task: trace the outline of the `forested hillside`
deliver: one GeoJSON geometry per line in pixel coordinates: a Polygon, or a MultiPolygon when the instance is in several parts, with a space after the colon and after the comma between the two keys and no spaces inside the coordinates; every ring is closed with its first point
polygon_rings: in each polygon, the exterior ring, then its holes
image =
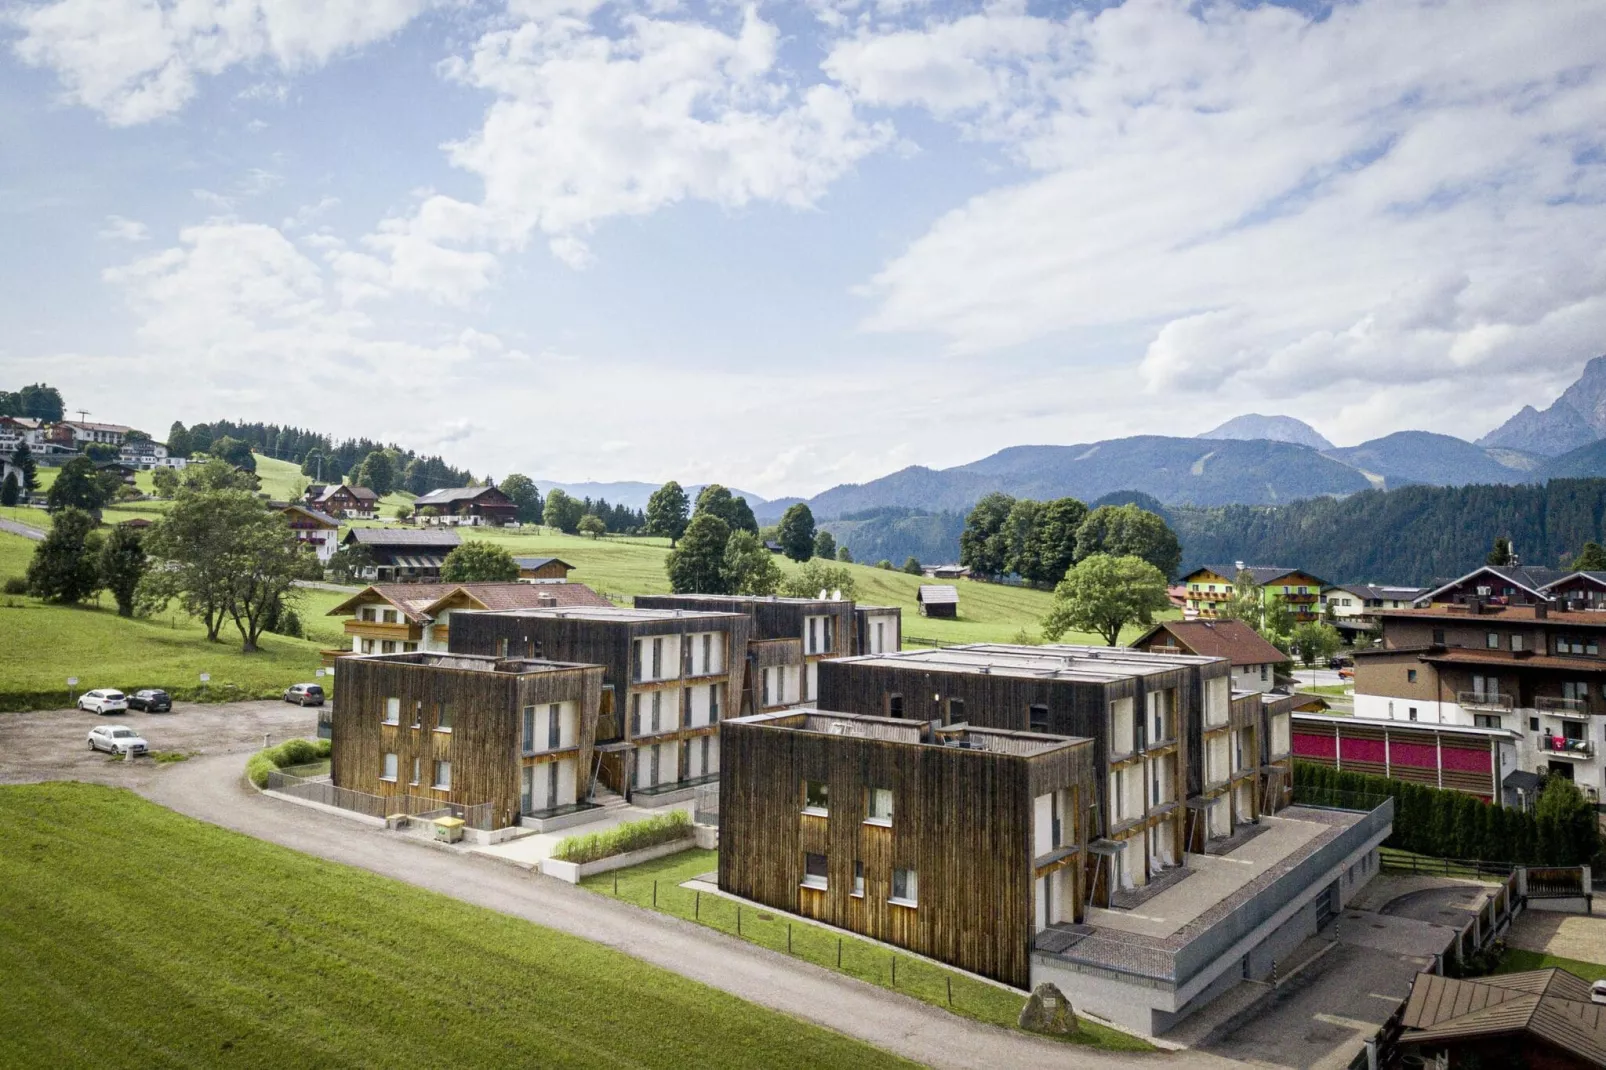
{"type": "Polygon", "coordinates": [[[847,546],[856,562],[868,564],[887,559],[900,567],[911,555],[926,564],[946,563],[958,560],[959,538],[965,523],[964,514],[959,512],[923,513],[907,508],[888,507],[848,515],[842,519],[820,523],[820,529],[831,532],[838,544],[847,546]]]}
{"type": "Polygon", "coordinates": [[[1368,491],[1340,499],[1314,499],[1276,507],[1234,505],[1210,509],[1171,507],[1171,519],[1184,547],[1183,572],[1202,564],[1243,560],[1253,564],[1298,566],[1332,582],[1370,582],[1420,584],[1461,575],[1481,564],[1496,536],[1507,535],[1525,563],[1555,567],[1569,561],[1587,540],[1601,540],[1606,507],[1606,479],[1557,479],[1546,484],[1451,487],[1410,486],[1390,491],[1368,491]]]}

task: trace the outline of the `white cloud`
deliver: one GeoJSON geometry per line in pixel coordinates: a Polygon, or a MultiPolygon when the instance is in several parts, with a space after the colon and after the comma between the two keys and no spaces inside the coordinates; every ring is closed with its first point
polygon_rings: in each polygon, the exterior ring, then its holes
{"type": "Polygon", "coordinates": [[[101,238],[131,242],[141,242],[149,239],[149,229],[144,223],[115,215],[107,215],[105,224],[99,234],[101,238]]]}
{"type": "Polygon", "coordinates": [[[1291,398],[1341,380],[1378,390],[1478,373],[1525,376],[1534,360],[1572,367],[1599,350],[1606,327],[1606,255],[1594,237],[1606,230],[1606,167],[1600,159],[1606,84],[1601,47],[1606,3],[1494,6],[1465,2],[1365,2],[1338,6],[1320,23],[1285,8],[1131,0],[1123,6],[1050,24],[1012,14],[986,14],[843,40],[824,63],[864,103],[920,106],[1003,148],[1029,177],[978,196],[939,219],[864,289],[877,302],[866,326],[879,331],[938,332],[956,352],[981,353],[1114,327],[1153,324],[1140,372],[1148,386],[1291,398]]]}
{"type": "Polygon", "coordinates": [[[10,18],[22,34],[14,49],[23,62],[55,71],[70,101],[101,112],[114,126],[137,124],[177,112],[195,95],[198,80],[237,65],[267,63],[285,73],[322,65],[343,52],[390,36],[425,9],[425,0],[61,0],[19,8],[10,18]]]}

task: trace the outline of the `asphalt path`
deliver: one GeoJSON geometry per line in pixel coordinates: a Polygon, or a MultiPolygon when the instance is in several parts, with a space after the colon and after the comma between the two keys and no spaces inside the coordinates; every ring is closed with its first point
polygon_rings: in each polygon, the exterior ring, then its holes
{"type": "Polygon", "coordinates": [[[0,530],[36,541],[42,541],[46,533],[42,530],[15,521],[0,519],[0,530]]]}

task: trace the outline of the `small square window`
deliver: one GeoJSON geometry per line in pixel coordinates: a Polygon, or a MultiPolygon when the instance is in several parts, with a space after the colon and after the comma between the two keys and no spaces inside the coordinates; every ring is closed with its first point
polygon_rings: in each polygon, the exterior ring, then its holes
{"type": "Polygon", "coordinates": [[[823,890],[827,888],[828,879],[827,874],[827,858],[824,854],[806,853],[805,858],[804,876],[802,883],[804,887],[823,890]]]}
{"type": "Polygon", "coordinates": [[[891,901],[902,905],[915,906],[918,902],[918,883],[917,874],[914,869],[894,869],[893,876],[891,901]]]}
{"type": "Polygon", "coordinates": [[[823,781],[805,780],[804,791],[804,812],[824,814],[829,811],[829,795],[828,784],[823,781]]]}
{"type": "Polygon", "coordinates": [[[1049,728],[1049,711],[1047,705],[1032,705],[1029,709],[1029,730],[1036,732],[1047,732],[1049,728]]]}
{"type": "Polygon", "coordinates": [[[1486,636],[1486,646],[1490,649],[1497,649],[1500,645],[1499,634],[1495,632],[1489,632],[1486,636]]]}
{"type": "Polygon", "coordinates": [[[874,823],[891,824],[893,807],[893,798],[891,789],[873,788],[868,790],[867,820],[874,823]]]}
{"type": "Polygon", "coordinates": [[[862,860],[855,860],[853,882],[852,895],[860,897],[864,895],[865,886],[864,875],[864,865],[862,860]]]}
{"type": "Polygon", "coordinates": [[[1433,645],[1444,646],[1446,642],[1445,633],[1444,629],[1434,629],[1432,632],[1432,637],[1431,641],[1433,645]]]}
{"type": "Polygon", "coordinates": [[[435,764],[435,771],[433,787],[438,790],[451,790],[451,762],[444,760],[437,760],[435,764]]]}
{"type": "Polygon", "coordinates": [[[1529,720],[1530,731],[1536,732],[1540,732],[1540,725],[1539,718],[1535,717],[1530,717],[1529,720]]]}
{"type": "Polygon", "coordinates": [[[385,753],[383,757],[383,763],[381,779],[394,782],[397,778],[398,772],[398,756],[393,753],[385,753]]]}
{"type": "Polygon", "coordinates": [[[1407,669],[1407,680],[1411,683],[1416,683],[1418,679],[1418,670],[1414,669],[1407,669]]]}
{"type": "Polygon", "coordinates": [[[1408,719],[1415,722],[1418,718],[1418,711],[1416,707],[1410,707],[1408,710],[1408,719]]]}

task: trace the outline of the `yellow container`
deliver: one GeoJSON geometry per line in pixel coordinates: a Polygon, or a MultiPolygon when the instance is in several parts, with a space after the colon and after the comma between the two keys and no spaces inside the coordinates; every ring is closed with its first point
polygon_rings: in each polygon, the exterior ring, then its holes
{"type": "Polygon", "coordinates": [[[435,829],[435,840],[439,842],[455,843],[462,841],[464,820],[454,817],[435,818],[433,822],[435,829]]]}

